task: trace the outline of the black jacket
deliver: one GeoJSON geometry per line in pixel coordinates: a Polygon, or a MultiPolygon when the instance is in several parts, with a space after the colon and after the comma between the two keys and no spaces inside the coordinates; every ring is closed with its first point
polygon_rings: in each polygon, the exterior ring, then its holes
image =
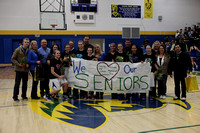
{"type": "Polygon", "coordinates": [[[176,53],[172,54],[169,64],[168,74],[172,74],[172,71],[174,71],[174,76],[185,77],[187,76],[187,71],[189,68],[189,71],[192,71],[192,65],[191,61],[190,56],[183,52],[181,52],[178,56],[176,53]]]}
{"type": "Polygon", "coordinates": [[[108,52],[105,57],[104,60],[105,61],[110,61],[115,60],[116,56],[117,56],[115,51],[115,54],[113,55],[109,52],[108,52]]]}

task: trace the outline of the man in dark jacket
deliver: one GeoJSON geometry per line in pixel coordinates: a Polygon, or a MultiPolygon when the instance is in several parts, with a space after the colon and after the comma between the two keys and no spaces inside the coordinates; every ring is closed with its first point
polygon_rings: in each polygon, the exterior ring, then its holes
{"type": "Polygon", "coordinates": [[[176,100],[180,99],[180,82],[181,84],[182,89],[182,93],[181,97],[182,96],[181,100],[186,100],[186,92],[185,77],[187,77],[187,70],[192,71],[192,66],[190,56],[185,53],[181,51],[181,48],[179,44],[176,44],[175,47],[175,52],[172,56],[170,60],[169,67],[169,72],[168,72],[171,78],[172,76],[172,71],[174,71],[174,75],[175,89],[175,95],[174,100],[176,100]]]}

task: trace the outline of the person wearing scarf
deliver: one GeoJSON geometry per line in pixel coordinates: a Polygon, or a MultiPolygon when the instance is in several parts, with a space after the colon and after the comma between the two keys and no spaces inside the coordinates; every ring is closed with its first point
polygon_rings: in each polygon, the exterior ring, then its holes
{"type": "Polygon", "coordinates": [[[33,40],[30,45],[29,50],[27,57],[27,62],[29,65],[29,69],[31,73],[32,77],[32,85],[31,98],[34,99],[39,99],[41,98],[37,96],[37,91],[38,81],[35,81],[34,78],[36,73],[34,73],[35,68],[40,64],[42,63],[38,60],[38,52],[37,47],[38,49],[37,42],[38,41],[33,40]]]}
{"type": "Polygon", "coordinates": [[[157,59],[157,63],[156,68],[157,66],[157,72],[156,77],[158,81],[158,92],[159,98],[164,99],[166,98],[166,94],[167,86],[166,87],[168,72],[167,74],[168,70],[168,66],[170,59],[170,55],[167,53],[166,48],[164,45],[160,45],[158,49],[158,53],[156,57],[157,59]]]}

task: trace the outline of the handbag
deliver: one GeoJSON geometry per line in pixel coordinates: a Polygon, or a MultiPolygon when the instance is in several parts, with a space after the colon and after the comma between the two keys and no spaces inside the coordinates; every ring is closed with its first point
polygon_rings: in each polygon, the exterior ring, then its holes
{"type": "Polygon", "coordinates": [[[190,76],[185,78],[186,90],[187,92],[191,92],[194,91],[199,90],[197,81],[196,76],[190,76]]]}
{"type": "Polygon", "coordinates": [[[45,72],[43,67],[41,66],[43,65],[37,65],[39,66],[35,67],[34,74],[34,81],[43,81],[45,78],[45,72]]]}

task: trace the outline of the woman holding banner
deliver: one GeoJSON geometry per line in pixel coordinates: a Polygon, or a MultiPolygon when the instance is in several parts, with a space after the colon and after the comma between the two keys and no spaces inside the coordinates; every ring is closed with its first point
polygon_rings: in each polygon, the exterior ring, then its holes
{"type": "Polygon", "coordinates": [[[114,62],[116,57],[116,44],[115,43],[111,43],[110,46],[110,50],[107,54],[106,52],[106,55],[104,59],[104,61],[110,61],[114,62]]]}
{"type": "Polygon", "coordinates": [[[156,59],[155,54],[152,53],[152,49],[150,45],[148,45],[145,47],[146,53],[144,55],[144,60],[145,62],[149,62],[151,67],[151,73],[150,82],[151,88],[149,92],[149,100],[153,100],[152,97],[152,96],[155,97],[156,95],[156,93],[153,93],[157,91],[153,91],[157,88],[152,86],[155,86],[155,82],[154,73],[156,70],[156,64],[157,66],[156,61],[156,59]]]}
{"type": "MultiPolygon", "coordinates": [[[[111,43],[110,46],[110,50],[106,55],[104,59],[104,61],[110,61],[115,62],[116,54],[116,44],[115,43],[111,43]]],[[[118,94],[116,93],[112,93],[111,96],[112,99],[117,99],[118,98],[118,94]]]]}
{"type": "MultiPolygon", "coordinates": [[[[85,49],[84,50],[84,45],[82,40],[79,40],[78,43],[78,50],[75,52],[76,58],[82,59],[83,57],[87,55],[87,53],[85,49]]],[[[73,98],[75,98],[73,99],[78,98],[78,89],[74,88],[73,91],[73,98]]],[[[80,98],[84,98],[84,91],[82,90],[80,90],[80,98]]]]}
{"type": "MultiPolygon", "coordinates": [[[[104,61],[105,55],[106,57],[105,53],[101,53],[101,48],[99,44],[96,44],[94,47],[94,54],[97,60],[100,61],[104,61]]],[[[105,93],[101,92],[96,92],[96,99],[100,99],[98,98],[103,99],[103,94],[105,93]]]]}
{"type": "Polygon", "coordinates": [[[100,52],[102,51],[100,45],[98,44],[97,43],[94,47],[94,54],[98,61],[104,61],[105,55],[106,57],[105,53],[100,52]]]}
{"type": "MultiPolygon", "coordinates": [[[[96,60],[96,58],[93,54],[93,48],[92,47],[88,47],[87,50],[87,55],[83,57],[83,59],[90,60],[96,60]]],[[[94,95],[94,91],[91,91],[89,92],[90,96],[91,99],[95,99],[94,95]]],[[[88,99],[88,93],[85,91],[84,99],[88,99]]]]}
{"type": "Polygon", "coordinates": [[[86,55],[87,55],[86,49],[85,51],[84,49],[84,45],[82,40],[81,40],[79,41],[78,42],[78,49],[75,53],[77,58],[82,58],[86,55]]]}
{"type": "MultiPolygon", "coordinates": [[[[116,56],[115,61],[118,62],[127,62],[128,61],[128,57],[124,51],[123,46],[123,44],[122,43],[118,43],[117,48],[116,56]]],[[[118,97],[119,100],[124,100],[125,98],[124,94],[119,94],[118,97]]]]}
{"type": "MultiPolygon", "coordinates": [[[[132,44],[131,50],[131,54],[128,55],[129,59],[130,62],[133,63],[138,63],[143,61],[143,55],[139,54],[137,48],[138,47],[134,44],[133,46],[132,44]]],[[[132,96],[132,100],[139,100],[140,98],[138,93],[133,93],[132,96]]],[[[144,101],[146,99],[146,95],[141,94],[141,97],[144,101]]],[[[131,96],[131,94],[126,94],[126,98],[129,99],[131,96]]]]}

